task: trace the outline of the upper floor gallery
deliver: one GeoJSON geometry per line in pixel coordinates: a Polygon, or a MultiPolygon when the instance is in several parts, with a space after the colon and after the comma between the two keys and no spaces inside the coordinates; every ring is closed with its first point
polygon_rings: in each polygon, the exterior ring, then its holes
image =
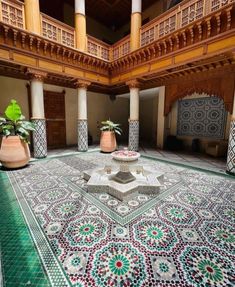
{"type": "MultiPolygon", "coordinates": [[[[171,78],[176,76],[193,74],[223,67],[229,65],[234,67],[235,51],[235,0],[225,0],[145,1],[138,0],[126,1],[93,1],[77,0],[73,3],[69,0],[56,0],[54,5],[59,2],[63,3],[63,18],[68,24],[69,20],[74,26],[69,25],[43,13],[41,10],[51,12],[49,1],[29,0],[20,1],[14,0],[0,0],[0,73],[6,75],[17,73],[17,77],[27,78],[27,68],[36,68],[48,73],[47,82],[73,87],[75,79],[82,78],[92,82],[91,89],[116,94],[125,91],[127,81],[137,78],[145,88],[164,84],[171,78]],[[113,44],[108,44],[88,34],[87,31],[94,31],[94,35],[101,36],[97,30],[102,31],[108,37],[107,29],[99,30],[106,25],[110,25],[110,43],[130,30],[128,35],[113,44]],[[119,7],[118,13],[112,14],[113,9],[119,7]],[[90,16],[85,15],[87,9],[90,16]],[[95,14],[99,14],[94,21],[95,14]],[[145,25],[141,23],[149,21],[145,25]],[[93,20],[88,20],[92,16],[93,20]]],[[[61,11],[58,5],[53,11],[61,11]]]]}

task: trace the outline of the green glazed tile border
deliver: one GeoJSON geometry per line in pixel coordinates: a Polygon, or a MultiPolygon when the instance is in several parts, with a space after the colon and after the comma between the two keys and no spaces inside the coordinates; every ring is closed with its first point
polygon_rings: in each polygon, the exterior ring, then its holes
{"type": "Polygon", "coordinates": [[[0,172],[0,208],[1,212],[0,223],[0,234],[1,254],[1,258],[3,282],[3,286],[17,286],[29,284],[35,287],[38,281],[42,282],[42,286],[51,286],[43,267],[31,237],[19,205],[17,201],[8,178],[5,172],[0,172]]]}
{"type": "Polygon", "coordinates": [[[0,238],[2,258],[3,286],[38,286],[42,287],[57,286],[70,286],[70,285],[51,249],[47,240],[18,186],[17,182],[11,182],[6,173],[7,172],[0,172],[0,209],[2,213],[0,220],[0,238]]]}

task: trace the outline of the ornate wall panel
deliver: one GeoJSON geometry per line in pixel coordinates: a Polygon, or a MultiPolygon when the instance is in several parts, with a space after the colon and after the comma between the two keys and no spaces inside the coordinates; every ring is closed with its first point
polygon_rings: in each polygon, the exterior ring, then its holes
{"type": "Polygon", "coordinates": [[[176,101],[194,93],[212,95],[222,98],[227,112],[232,113],[233,109],[233,102],[235,86],[235,82],[234,79],[235,75],[234,70],[228,70],[224,69],[214,73],[210,72],[202,72],[195,75],[182,77],[178,78],[168,85],[166,85],[165,104],[164,114],[166,115],[170,112],[173,105],[176,101]]]}
{"type": "Polygon", "coordinates": [[[225,131],[227,115],[224,105],[223,100],[217,97],[206,97],[202,98],[192,99],[179,100],[178,111],[177,134],[181,136],[188,136],[207,137],[219,139],[223,139],[225,131]]]}

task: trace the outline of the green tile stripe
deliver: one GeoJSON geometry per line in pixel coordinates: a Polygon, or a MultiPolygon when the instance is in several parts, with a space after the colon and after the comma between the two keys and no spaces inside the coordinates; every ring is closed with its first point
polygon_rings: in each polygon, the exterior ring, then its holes
{"type": "Polygon", "coordinates": [[[5,172],[0,172],[0,208],[1,212],[0,223],[0,244],[1,254],[2,276],[3,276],[2,281],[3,286],[27,286],[27,284],[31,286],[39,286],[46,287],[51,285],[45,272],[28,229],[25,222],[18,203],[7,176],[5,172]]]}
{"type": "Polygon", "coordinates": [[[2,266],[1,259],[2,261],[1,257],[2,259],[1,252],[1,247],[0,249],[0,287],[4,286],[3,285],[2,272],[2,266]]]}
{"type": "Polygon", "coordinates": [[[67,179],[64,181],[69,185],[75,190],[77,191],[85,198],[91,203],[95,205],[106,214],[106,215],[119,224],[123,226],[129,223],[142,214],[151,208],[158,202],[162,200],[173,193],[180,185],[180,183],[178,183],[166,191],[164,191],[154,198],[142,206],[131,213],[123,217],[119,215],[114,211],[113,211],[104,204],[101,202],[91,194],[90,194],[82,189],[77,185],[71,182],[67,179]]]}
{"type": "MultiPolygon", "coordinates": [[[[15,179],[13,180],[5,174],[5,186],[7,183],[7,189],[3,187],[3,191],[7,194],[11,196],[11,200],[14,201],[14,212],[15,210],[19,213],[14,217],[18,220],[13,222],[15,228],[19,228],[19,235],[16,241],[17,246],[22,237],[26,235],[22,233],[22,229],[25,229],[25,233],[27,231],[27,239],[31,242],[31,246],[30,250],[34,247],[34,254],[28,258],[33,261],[38,260],[37,268],[45,269],[48,277],[47,282],[48,283],[38,282],[37,278],[32,282],[35,282],[35,286],[71,286],[67,279],[61,267],[51,249],[49,243],[46,238],[24,196],[15,179]],[[19,222],[20,217],[23,219],[19,222]]],[[[22,267],[19,273],[18,284],[21,280],[24,270],[26,273],[31,271],[34,272],[34,268],[31,267],[32,262],[26,266],[21,265],[22,267]]],[[[16,254],[9,252],[8,256],[12,258],[16,254]]],[[[6,205],[7,199],[0,200],[6,205]]],[[[26,276],[25,280],[28,285],[29,281],[26,276]]],[[[3,260],[3,268],[5,269],[5,265],[3,260]]],[[[5,280],[5,270],[4,271],[4,282],[5,280]]],[[[13,215],[9,214],[9,219],[13,215]]],[[[13,274],[9,274],[9,276],[13,276],[13,274]]],[[[6,238],[2,241],[5,242],[6,238]]],[[[14,269],[10,268],[14,272],[14,269]]],[[[18,265],[20,261],[19,259],[18,265]]],[[[3,253],[3,247],[2,250],[3,253]]]]}

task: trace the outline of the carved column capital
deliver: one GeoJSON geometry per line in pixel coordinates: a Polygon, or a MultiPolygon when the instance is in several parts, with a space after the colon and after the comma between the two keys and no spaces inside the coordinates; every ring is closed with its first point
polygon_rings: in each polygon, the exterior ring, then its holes
{"type": "Polygon", "coordinates": [[[127,82],[126,81],[126,85],[130,86],[129,87],[129,89],[134,88],[139,88],[140,86],[140,84],[138,80],[136,79],[132,80],[131,80],[127,82]]]}
{"type": "Polygon", "coordinates": [[[91,86],[91,82],[84,80],[80,80],[78,79],[74,81],[74,84],[75,88],[83,88],[87,89],[90,84],[91,86]]]}
{"type": "Polygon", "coordinates": [[[42,81],[42,83],[47,76],[47,73],[36,69],[30,68],[28,68],[26,72],[27,75],[29,76],[30,80],[35,80],[42,81]]]}

